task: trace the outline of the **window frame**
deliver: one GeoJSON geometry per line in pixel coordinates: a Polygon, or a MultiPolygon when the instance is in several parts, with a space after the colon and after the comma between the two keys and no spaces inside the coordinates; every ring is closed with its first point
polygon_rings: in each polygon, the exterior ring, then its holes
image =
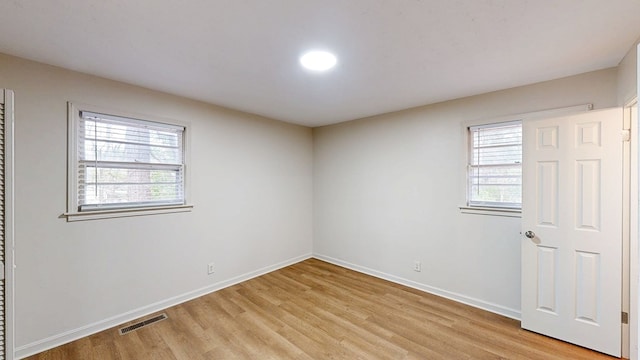
{"type": "Polygon", "coordinates": [[[183,212],[191,211],[194,206],[189,203],[190,175],[189,137],[190,133],[188,123],[167,119],[138,114],[133,114],[112,109],[107,109],[87,104],[68,102],[68,144],[67,207],[67,212],[63,214],[67,221],[92,220],[97,219],[183,212]],[[80,211],[78,203],[78,192],[79,160],[78,155],[79,133],[78,128],[82,112],[95,113],[137,121],[144,121],[182,127],[184,128],[182,149],[183,161],[183,186],[184,204],[144,204],[115,207],[107,206],[103,209],[95,209],[80,211]]]}
{"type": "MultiPolygon", "coordinates": [[[[516,119],[512,120],[487,123],[467,126],[467,168],[466,185],[467,189],[466,196],[466,207],[481,209],[514,212],[521,211],[522,203],[522,195],[519,203],[509,202],[471,201],[472,190],[471,167],[481,167],[484,165],[473,164],[473,159],[472,159],[474,148],[474,140],[473,136],[474,132],[474,128],[482,128],[486,129],[495,128],[501,128],[509,126],[519,125],[522,133],[523,119],[516,119]]],[[[516,165],[520,167],[520,189],[522,189],[522,160],[519,162],[515,162],[511,164],[504,162],[496,165],[500,166],[516,165]]],[[[522,137],[520,142],[521,152],[521,160],[522,158],[522,137]]]]}

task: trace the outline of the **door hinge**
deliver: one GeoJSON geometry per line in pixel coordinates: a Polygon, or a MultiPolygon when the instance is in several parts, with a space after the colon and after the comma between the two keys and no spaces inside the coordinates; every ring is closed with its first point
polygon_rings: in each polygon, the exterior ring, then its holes
{"type": "Polygon", "coordinates": [[[629,316],[628,312],[622,312],[622,314],[621,318],[622,324],[628,324],[629,322],[629,316]]]}
{"type": "Polygon", "coordinates": [[[631,138],[631,135],[630,130],[622,130],[622,138],[623,142],[629,142],[631,138]]]}

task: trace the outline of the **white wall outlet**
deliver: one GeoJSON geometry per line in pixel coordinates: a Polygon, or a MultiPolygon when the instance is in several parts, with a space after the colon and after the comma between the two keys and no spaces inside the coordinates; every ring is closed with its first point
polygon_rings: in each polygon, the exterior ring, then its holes
{"type": "Polygon", "coordinates": [[[209,263],[208,266],[208,270],[207,270],[209,275],[213,274],[215,271],[215,267],[214,263],[209,263]]]}
{"type": "Polygon", "coordinates": [[[421,272],[421,262],[419,261],[414,261],[414,265],[413,270],[417,272],[421,272]]]}

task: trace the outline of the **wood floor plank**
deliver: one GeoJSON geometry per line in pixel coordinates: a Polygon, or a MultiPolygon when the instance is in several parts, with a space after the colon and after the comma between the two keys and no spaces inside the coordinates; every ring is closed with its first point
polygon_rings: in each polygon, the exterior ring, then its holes
{"type": "Polygon", "coordinates": [[[521,329],[518,321],[504,317],[420,291],[333,265],[316,259],[310,259],[167,309],[167,319],[120,336],[116,329],[134,323],[128,323],[32,356],[27,360],[73,360],[77,359],[118,360],[279,359],[536,359],[614,359],[608,356],[521,329]]]}

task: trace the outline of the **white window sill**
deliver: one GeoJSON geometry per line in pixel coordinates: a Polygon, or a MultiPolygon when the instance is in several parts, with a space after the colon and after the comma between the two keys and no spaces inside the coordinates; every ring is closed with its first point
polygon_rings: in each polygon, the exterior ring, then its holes
{"type": "Polygon", "coordinates": [[[500,208],[482,207],[478,207],[460,206],[460,211],[465,214],[486,215],[493,216],[512,217],[521,218],[521,209],[500,208]]]}
{"type": "Polygon", "coordinates": [[[175,206],[165,206],[145,208],[116,209],[110,210],[101,210],[81,212],[65,213],[61,215],[62,218],[66,218],[68,222],[91,220],[125,217],[142,216],[148,215],[163,214],[185,212],[189,212],[193,210],[193,205],[177,205],[175,206]]]}

